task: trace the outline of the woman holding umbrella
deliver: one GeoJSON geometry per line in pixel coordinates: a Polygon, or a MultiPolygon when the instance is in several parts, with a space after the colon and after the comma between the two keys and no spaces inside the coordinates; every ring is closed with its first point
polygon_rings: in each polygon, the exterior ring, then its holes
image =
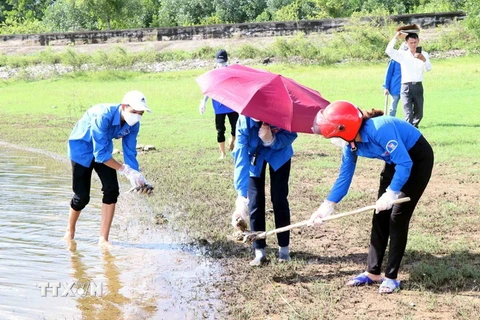
{"type": "Polygon", "coordinates": [[[410,218],[430,179],[434,161],[434,155],[431,147],[420,131],[406,121],[396,118],[384,116],[382,111],[374,110],[364,113],[349,101],[336,101],[317,114],[314,123],[314,132],[322,135],[343,148],[342,162],[339,175],[329,195],[310,219],[312,224],[320,224],[323,218],[332,214],[335,206],[347,193],[355,171],[357,157],[377,158],[386,162],[381,175],[375,212],[372,223],[370,246],[367,262],[367,270],[347,282],[347,286],[357,286],[381,282],[379,293],[391,293],[399,290],[401,282],[397,280],[398,270],[406,247],[410,218]],[[389,255],[385,272],[385,278],[381,278],[382,261],[390,238],[389,255]],[[404,196],[410,197],[411,201],[394,205],[393,201],[404,196]]]}
{"type": "MultiPolygon", "coordinates": [[[[246,116],[240,115],[237,125],[237,141],[233,153],[235,166],[234,175],[234,183],[238,196],[236,202],[236,209],[232,216],[232,225],[238,228],[238,222],[246,219],[247,208],[250,215],[250,223],[252,231],[266,231],[265,204],[265,179],[267,163],[269,167],[271,200],[273,205],[274,216],[276,228],[283,227],[290,224],[290,212],[288,199],[290,170],[293,153],[292,143],[297,138],[297,134],[293,133],[246,116]]],[[[250,266],[259,266],[266,262],[266,255],[265,251],[266,243],[265,238],[252,242],[255,250],[255,258],[250,262],[250,266]]],[[[290,261],[289,248],[289,231],[277,234],[279,249],[279,261],[290,261]]]]}

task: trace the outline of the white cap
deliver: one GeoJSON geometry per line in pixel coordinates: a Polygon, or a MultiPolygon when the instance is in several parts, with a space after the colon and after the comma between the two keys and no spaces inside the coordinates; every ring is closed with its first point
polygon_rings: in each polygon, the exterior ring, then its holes
{"type": "Polygon", "coordinates": [[[150,113],[151,113],[151,111],[147,106],[146,98],[145,98],[144,94],[139,91],[135,90],[136,91],[130,91],[126,93],[122,101],[122,104],[128,105],[133,109],[137,111],[146,111],[150,113]]]}

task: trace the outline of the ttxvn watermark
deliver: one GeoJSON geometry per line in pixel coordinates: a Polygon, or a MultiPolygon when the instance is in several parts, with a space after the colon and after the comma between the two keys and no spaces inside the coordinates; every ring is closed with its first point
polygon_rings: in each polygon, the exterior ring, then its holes
{"type": "Polygon", "coordinates": [[[55,297],[75,297],[96,296],[98,297],[103,295],[103,286],[102,282],[84,281],[73,281],[69,282],[43,282],[37,283],[37,287],[40,288],[41,296],[44,297],[50,296],[55,297]]]}

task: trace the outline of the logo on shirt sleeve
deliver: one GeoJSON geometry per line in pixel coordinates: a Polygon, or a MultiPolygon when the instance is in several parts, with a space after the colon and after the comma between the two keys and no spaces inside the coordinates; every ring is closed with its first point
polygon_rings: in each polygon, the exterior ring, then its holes
{"type": "Polygon", "coordinates": [[[395,140],[390,140],[386,145],[385,150],[386,148],[387,154],[389,154],[393,153],[393,151],[397,148],[398,144],[399,143],[395,140]]]}
{"type": "Polygon", "coordinates": [[[119,133],[116,139],[118,139],[122,138],[130,133],[130,130],[129,129],[125,129],[120,132],[119,133]]]}

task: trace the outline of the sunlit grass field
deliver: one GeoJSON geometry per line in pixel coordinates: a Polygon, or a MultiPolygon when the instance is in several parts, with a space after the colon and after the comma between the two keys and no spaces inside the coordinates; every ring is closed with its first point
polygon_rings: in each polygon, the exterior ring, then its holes
{"type": "MultiPolygon", "coordinates": [[[[154,145],[157,151],[139,154],[140,165],[148,180],[156,186],[156,193],[149,200],[153,208],[152,214],[164,214],[173,227],[188,233],[194,239],[206,239],[213,247],[212,251],[221,257],[237,250],[234,243],[227,240],[233,231],[228,222],[235,198],[232,180],[233,170],[231,158],[219,162],[218,157],[213,109],[209,107],[204,115],[199,115],[198,106],[202,95],[194,79],[207,69],[162,73],[137,73],[121,71],[70,74],[56,79],[37,81],[0,81],[1,108],[0,140],[23,146],[47,150],[66,157],[66,141],[73,126],[89,106],[106,102],[119,103],[126,91],[137,89],[144,93],[153,112],[143,116],[138,143],[154,145]],[[165,205],[174,206],[179,209],[170,215],[164,211],[165,205]],[[215,245],[225,250],[216,252],[215,245]]],[[[434,148],[436,163],[432,180],[442,184],[431,183],[428,188],[431,198],[426,205],[419,204],[417,226],[412,228],[406,261],[415,261],[416,256],[445,254],[462,259],[462,253],[474,252],[478,258],[478,216],[462,215],[466,211],[480,214],[479,202],[453,202],[448,197],[442,198],[438,188],[447,188],[449,181],[459,177],[478,195],[480,176],[480,137],[480,55],[438,60],[432,58],[433,70],[424,75],[425,100],[424,117],[419,128],[434,148]],[[451,226],[458,230],[469,228],[476,236],[473,241],[464,235],[448,234],[451,226]],[[444,244],[442,234],[450,239],[448,247],[444,244]],[[434,176],[438,171],[443,177],[434,176]]],[[[291,78],[318,91],[328,100],[349,100],[363,109],[384,109],[383,82],[386,62],[379,63],[344,64],[329,66],[272,65],[259,67],[291,78]]],[[[290,202],[292,210],[292,223],[308,218],[327,194],[335,178],[340,160],[338,150],[320,136],[301,134],[294,144],[296,154],[293,159],[290,202]]],[[[452,285],[455,291],[479,275],[479,271],[465,259],[466,266],[455,273],[450,269],[449,261],[432,266],[432,260],[425,258],[409,271],[414,282],[409,289],[422,291],[434,285],[443,286],[449,277],[455,281],[452,285]]],[[[375,203],[376,185],[381,163],[373,160],[360,160],[359,168],[350,193],[338,207],[341,212],[375,203]],[[367,188],[362,179],[373,182],[367,188]]],[[[316,306],[304,302],[303,311],[292,312],[287,305],[284,312],[294,318],[301,312],[301,318],[315,319],[319,314],[316,306]]],[[[464,306],[452,300],[453,308],[466,319],[479,316],[474,307],[464,306]]],[[[259,308],[253,298],[245,309],[241,309],[238,318],[250,318],[249,308],[259,308]]],[[[341,228],[357,220],[341,219],[332,225],[341,228]]],[[[427,300],[432,303],[442,298],[426,290],[427,300]]],[[[320,297],[332,288],[315,288],[320,297]]],[[[248,262],[248,251],[240,251],[240,258],[248,262]]],[[[285,273],[285,267],[273,266],[273,272],[285,273]]],[[[404,117],[400,104],[396,117],[404,117]]],[[[331,310],[332,315],[339,314],[340,310],[331,310]]],[[[290,268],[303,268],[301,263],[290,268]]],[[[325,301],[322,308],[331,308],[325,301]]],[[[370,229],[366,227],[364,238],[370,229]]]]}
{"type": "MultiPolygon", "coordinates": [[[[0,83],[2,98],[2,110],[5,117],[2,126],[2,138],[12,134],[26,143],[33,137],[53,151],[62,152],[63,145],[52,141],[65,141],[72,125],[88,107],[96,103],[107,102],[118,103],[124,92],[135,88],[144,92],[154,113],[144,116],[139,142],[156,144],[160,148],[202,149],[214,146],[212,132],[213,111],[209,110],[203,117],[196,110],[202,95],[194,78],[207,70],[188,71],[148,74],[110,71],[69,75],[56,79],[32,82],[7,80],[0,83]],[[10,124],[22,123],[13,131],[10,124]]],[[[433,60],[433,70],[425,75],[424,83],[425,93],[425,115],[421,127],[426,136],[440,147],[456,145],[443,156],[450,157],[467,150],[469,142],[474,142],[471,134],[478,123],[480,109],[475,107],[479,100],[480,56],[433,60]]],[[[351,101],[363,109],[372,108],[383,109],[384,99],[382,87],[385,63],[369,64],[344,64],[324,67],[289,65],[256,66],[294,79],[321,92],[324,97],[331,101],[342,99],[351,101]]],[[[397,116],[402,117],[401,105],[397,116]]],[[[306,141],[310,141],[311,136],[305,135],[306,141]]]]}

